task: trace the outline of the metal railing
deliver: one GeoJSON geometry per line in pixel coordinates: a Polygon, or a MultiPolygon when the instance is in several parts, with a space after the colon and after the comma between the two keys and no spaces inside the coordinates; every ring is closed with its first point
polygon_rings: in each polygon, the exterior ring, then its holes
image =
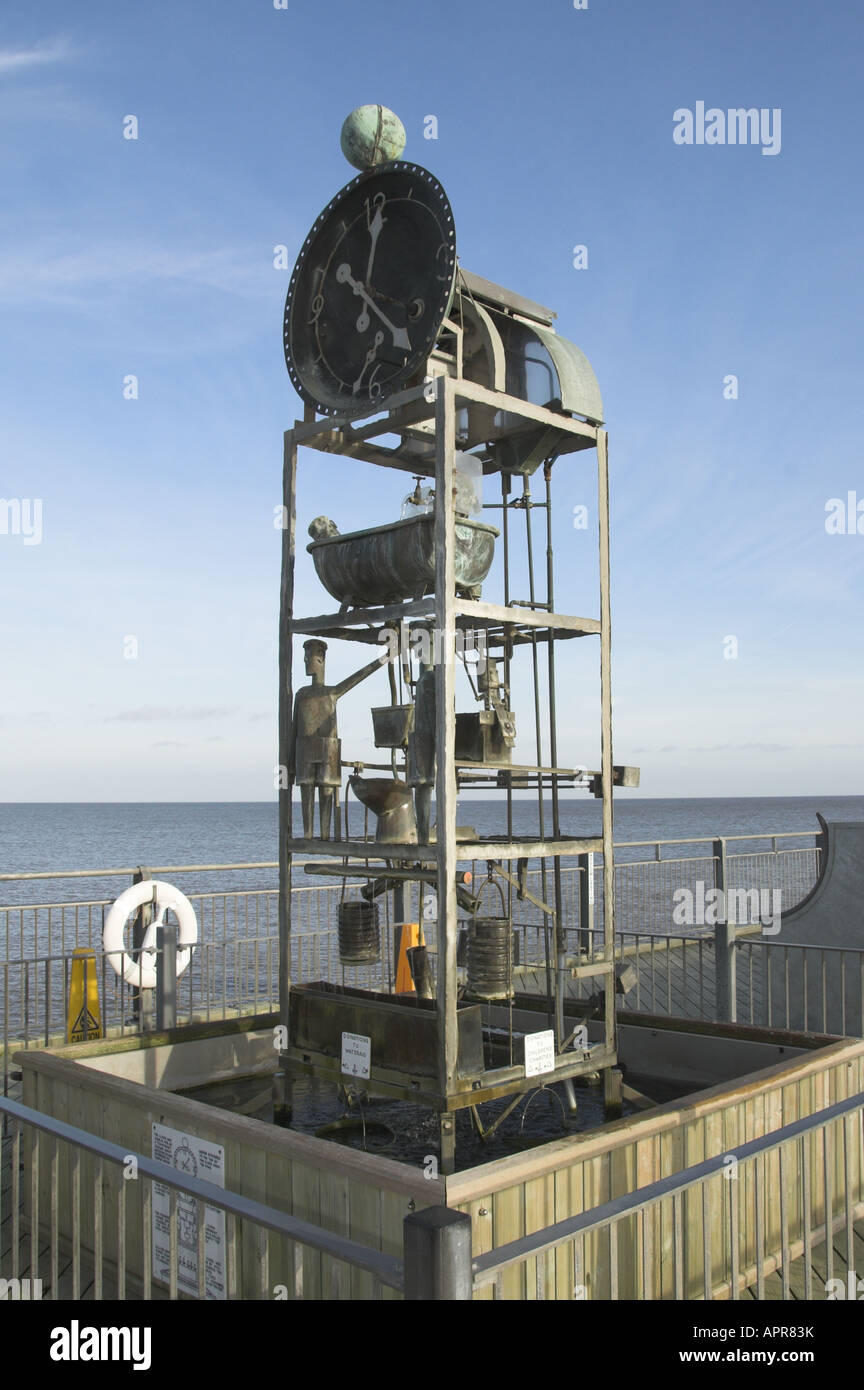
{"type": "Polygon", "coordinates": [[[0,1099],[0,1132],[7,1129],[0,1166],[0,1279],[37,1281],[40,1297],[52,1299],[177,1299],[185,1294],[198,1298],[303,1299],[304,1265],[311,1254],[325,1255],[330,1262],[329,1298],[350,1297],[350,1272],[357,1269],[372,1277],[374,1298],[386,1287],[402,1292],[406,1280],[403,1260],[186,1173],[8,1099],[0,1099]],[[205,1246],[215,1211],[225,1217],[224,1262],[215,1267],[205,1246]],[[168,1191],[167,1223],[153,1222],[156,1199],[168,1191]],[[164,1257],[159,1259],[159,1239],[167,1242],[164,1257]],[[153,1272],[164,1268],[167,1280],[153,1272]]]}
{"type": "Polygon", "coordinates": [[[864,1216],[863,1092],[729,1151],[475,1257],[473,1265],[475,1291],[493,1283],[496,1297],[526,1297],[561,1297],[562,1285],[573,1299],[738,1299],[749,1288],[762,1300],[772,1278],[771,1295],[783,1299],[839,1296],[831,1284],[837,1272],[843,1282],[855,1275],[863,1242],[856,1226],[864,1216]]]}
{"type": "Polygon", "coordinates": [[[202,1180],[10,1100],[0,1100],[1,1129],[8,1129],[0,1156],[0,1280],[30,1282],[30,1295],[55,1299],[304,1298],[304,1264],[312,1254],[327,1258],[329,1275],[317,1296],[350,1299],[352,1271],[371,1277],[373,1298],[387,1288],[410,1297],[464,1299],[492,1284],[495,1298],[620,1299],[737,1299],[751,1290],[757,1298],[844,1298],[846,1284],[856,1290],[864,1201],[864,1092],[735,1148],[472,1258],[469,1216],[435,1209],[406,1216],[401,1259],[202,1180]],[[215,1270],[206,1261],[207,1228],[216,1212],[225,1218],[224,1264],[215,1270]],[[168,1193],[168,1216],[161,1229],[153,1220],[156,1197],[168,1193]],[[155,1261],[153,1255],[160,1239],[168,1244],[155,1261]],[[431,1268],[438,1267],[440,1283],[430,1282],[431,1268]]]}
{"type": "MultiPolygon", "coordinates": [[[[620,843],[616,848],[616,917],[621,958],[638,960],[638,983],[622,1002],[622,1007],[701,1018],[717,1017],[717,945],[712,927],[678,925],[672,920],[677,895],[684,889],[695,899],[710,886],[780,888],[785,911],[809,892],[818,878],[821,841],[816,831],[789,834],[620,843]],[[761,841],[771,847],[753,851],[761,841]]],[[[0,906],[0,1045],[4,1095],[9,1091],[9,1057],[16,1048],[62,1041],[72,950],[82,946],[96,950],[103,1027],[114,1034],[140,1030],[133,989],[117,976],[100,950],[103,920],[112,898],[32,902],[0,906]]],[[[246,864],[176,865],[150,869],[152,876],[190,877],[196,886],[203,876],[228,875],[231,886],[221,890],[194,888],[187,893],[199,920],[199,943],[190,966],[178,983],[177,1016],[180,1023],[272,1010],[278,1003],[278,891],[275,886],[236,887],[237,876],[276,870],[275,861],[246,864]]],[[[391,989],[395,975],[389,901],[384,897],[381,963],[375,966],[343,970],[338,956],[337,911],[343,888],[338,881],[292,885],[291,976],[296,981],[327,980],[367,988],[391,989]]],[[[570,953],[601,947],[603,926],[602,856],[597,853],[563,865],[563,918],[570,953]]],[[[738,941],[726,950],[741,954],[736,997],[740,1018],[776,1024],[794,1016],[794,999],[782,1010],[784,995],[755,945],[738,941]]],[[[542,960],[548,921],[535,905],[510,894],[522,965],[542,960]]],[[[23,890],[60,881],[133,877],[141,871],[130,868],[0,875],[0,882],[23,890]]],[[[851,951],[843,967],[850,981],[860,982],[862,963],[851,951]]],[[[858,1015],[847,984],[843,996],[850,1025],[858,1015]]],[[[423,923],[434,969],[435,923],[423,923]]],[[[542,888],[539,868],[529,868],[528,885],[535,894],[542,888]]],[[[807,1007],[812,1020],[818,1015],[813,1002],[807,1007]]]]}

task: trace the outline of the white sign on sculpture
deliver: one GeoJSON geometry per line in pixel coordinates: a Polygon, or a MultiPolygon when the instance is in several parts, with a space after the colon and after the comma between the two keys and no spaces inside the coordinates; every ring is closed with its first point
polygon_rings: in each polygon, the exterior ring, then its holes
{"type": "Polygon", "coordinates": [[[369,1079],[371,1067],[371,1038],[343,1031],[342,1036],[342,1051],[341,1066],[342,1074],[363,1079],[369,1079]]]}
{"type": "Polygon", "coordinates": [[[538,1033],[526,1035],[524,1040],[525,1050],[525,1077],[530,1077],[554,1071],[555,1067],[555,1036],[553,1030],[546,1030],[538,1033]]]}

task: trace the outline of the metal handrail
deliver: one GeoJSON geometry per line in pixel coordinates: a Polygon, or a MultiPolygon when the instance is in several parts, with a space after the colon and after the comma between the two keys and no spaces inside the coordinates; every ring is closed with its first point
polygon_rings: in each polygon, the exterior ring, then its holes
{"type": "Polygon", "coordinates": [[[817,837],[822,833],[818,830],[792,832],[763,832],[748,834],[717,836],[693,837],[673,839],[656,839],[644,841],[622,842],[615,841],[614,848],[637,847],[660,844],[689,844],[714,843],[719,839],[730,841],[743,841],[768,839],[773,840],[808,836],[817,837]]]}
{"type": "Polygon", "coordinates": [[[112,1162],[125,1166],[134,1157],[139,1173],[241,1218],[370,1273],[381,1282],[399,1291],[404,1290],[404,1262],[349,1238],[316,1226],[270,1207],[256,1200],[217,1186],[191,1175],[179,1177],[176,1169],[157,1160],[133,1153],[123,1147],[17,1102],[0,1096],[0,1112],[10,1115],[14,1119],[112,1162]]]}
{"type": "MultiPolygon", "coordinates": [[[[141,866],[116,869],[53,871],[32,871],[0,874],[0,882],[9,881],[49,879],[59,879],[85,877],[122,877],[136,874],[141,866]]],[[[278,868],[278,861],[264,861],[258,862],[192,865],[146,866],[150,874],[186,872],[223,871],[246,869],[257,869],[278,868]]]]}
{"type": "MultiPolygon", "coordinates": [[[[729,841],[750,841],[787,839],[808,837],[818,838],[821,832],[817,830],[792,832],[768,832],[737,835],[658,839],[639,841],[615,842],[615,849],[668,845],[714,844],[719,839],[729,841]]],[[[109,877],[127,877],[136,874],[141,866],[113,869],[53,871],[26,871],[11,873],[0,873],[0,882],[58,879],[109,877]]],[[[280,866],[277,860],[256,862],[146,866],[150,875],[170,873],[275,869],[280,866]]],[[[293,862],[298,867],[316,860],[295,858],[293,862]]]]}
{"type": "Polygon", "coordinates": [[[686,1169],[511,1242],[475,1258],[472,1263],[475,1289],[493,1280],[502,1269],[536,1256],[575,1236],[581,1236],[606,1224],[644,1209],[658,1201],[678,1194],[727,1169],[730,1153],[740,1162],[772,1150],[855,1111],[864,1109],[864,1091],[813,1114],[686,1169]]]}

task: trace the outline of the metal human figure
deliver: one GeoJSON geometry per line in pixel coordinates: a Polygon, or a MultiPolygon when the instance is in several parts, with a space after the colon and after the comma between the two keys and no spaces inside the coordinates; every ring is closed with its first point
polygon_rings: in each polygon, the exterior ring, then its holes
{"type": "Polygon", "coordinates": [[[304,839],[314,838],[314,809],[316,788],[319,794],[320,839],[329,839],[334,792],[341,784],[341,742],[338,736],[336,706],[341,697],[382,666],[380,657],[337,684],[328,687],[324,682],[327,644],[319,639],[311,639],[304,644],[306,674],[311,677],[311,683],[297,691],[294,705],[290,750],[289,775],[300,786],[304,839]]]}

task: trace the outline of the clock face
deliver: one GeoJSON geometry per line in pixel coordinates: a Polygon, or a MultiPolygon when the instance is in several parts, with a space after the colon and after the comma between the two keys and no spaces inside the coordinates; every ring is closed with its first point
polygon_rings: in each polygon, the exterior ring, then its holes
{"type": "Polygon", "coordinates": [[[433,176],[419,166],[396,161],[364,173],[344,187],[321,214],[309,234],[294,269],[287,296],[284,323],[284,352],[290,377],[302,399],[324,413],[368,413],[401,388],[421,369],[433,348],[452,298],[456,268],[455,230],[447,195],[433,176]]]}

